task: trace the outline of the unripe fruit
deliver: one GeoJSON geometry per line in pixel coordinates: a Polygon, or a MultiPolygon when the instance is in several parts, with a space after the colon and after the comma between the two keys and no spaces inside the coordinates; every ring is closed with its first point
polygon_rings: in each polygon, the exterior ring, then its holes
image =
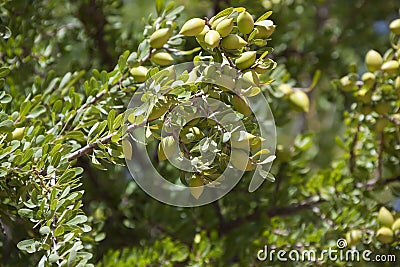
{"type": "Polygon", "coordinates": [[[292,86],[289,84],[283,83],[285,84],[281,84],[278,86],[278,90],[282,92],[284,95],[288,95],[292,93],[293,91],[292,86]]]}
{"type": "Polygon", "coordinates": [[[204,40],[205,43],[208,48],[214,48],[218,46],[220,42],[220,37],[221,37],[219,33],[218,32],[214,30],[211,30],[206,33],[204,40]]]}
{"type": "Polygon", "coordinates": [[[374,108],[377,113],[383,115],[387,115],[389,112],[391,107],[389,103],[383,102],[379,102],[381,103],[376,104],[374,108]]]}
{"type": "Polygon", "coordinates": [[[382,64],[381,69],[388,74],[392,75],[393,74],[397,74],[399,69],[399,63],[397,61],[393,60],[390,60],[382,64]]]}
{"type": "Polygon", "coordinates": [[[220,22],[221,22],[226,19],[226,15],[225,17],[221,17],[217,19],[214,18],[216,17],[211,18],[211,20],[209,22],[212,28],[212,29],[216,29],[216,28],[220,22]]]}
{"type": "Polygon", "coordinates": [[[245,46],[247,45],[247,43],[244,39],[239,36],[235,34],[231,34],[222,39],[221,43],[222,47],[229,50],[240,49],[245,46]]]}
{"type": "Polygon", "coordinates": [[[382,56],[377,51],[373,50],[369,50],[366,55],[365,58],[365,62],[369,71],[373,72],[380,69],[383,62],[382,56]]]}
{"type": "Polygon", "coordinates": [[[168,28],[164,28],[156,31],[150,36],[150,46],[157,49],[163,47],[163,46],[168,40],[172,35],[172,29],[168,28]]]}
{"type": "Polygon", "coordinates": [[[204,38],[206,33],[210,30],[209,26],[205,25],[202,31],[197,35],[196,36],[196,40],[199,42],[204,42],[204,38]]]}
{"type": "Polygon", "coordinates": [[[164,66],[169,65],[173,62],[173,58],[172,57],[169,53],[165,52],[157,52],[151,56],[151,60],[152,62],[161,66],[164,66]]]}
{"type": "Polygon", "coordinates": [[[48,261],[49,259],[49,263],[54,263],[58,261],[59,260],[59,256],[56,254],[53,253],[49,256],[48,261]]]}
{"type": "Polygon", "coordinates": [[[392,32],[397,35],[400,35],[400,19],[396,19],[394,20],[390,23],[389,27],[392,32]]]}
{"type": "Polygon", "coordinates": [[[353,90],[355,85],[355,82],[351,80],[348,76],[345,76],[340,79],[340,83],[342,91],[348,92],[353,90]]]}
{"type": "Polygon", "coordinates": [[[146,79],[146,77],[148,70],[146,67],[142,66],[137,66],[139,67],[135,67],[130,70],[130,73],[133,77],[135,81],[140,82],[144,82],[146,79]]]}
{"type": "Polygon", "coordinates": [[[238,16],[237,21],[237,25],[240,32],[244,34],[248,34],[252,32],[254,27],[254,21],[251,15],[246,11],[244,11],[238,16]]]}
{"type": "Polygon", "coordinates": [[[22,140],[25,128],[26,127],[23,127],[19,128],[15,128],[13,132],[8,134],[6,140],[9,141],[16,140],[20,140],[18,141],[22,140]]]}
{"type": "Polygon", "coordinates": [[[266,26],[268,27],[262,26],[256,26],[257,34],[256,32],[255,38],[258,39],[265,39],[271,36],[273,33],[276,27],[277,26],[274,25],[270,26],[266,26]]]}
{"type": "Polygon", "coordinates": [[[221,35],[219,36],[224,37],[230,34],[232,30],[234,25],[233,22],[233,18],[229,18],[231,19],[225,19],[218,24],[216,28],[216,31],[221,35]]]}
{"type": "Polygon", "coordinates": [[[173,136],[166,136],[168,137],[164,137],[159,144],[158,149],[158,157],[159,161],[162,161],[172,157],[175,153],[177,149],[177,145],[173,136]]]}
{"type": "Polygon", "coordinates": [[[194,175],[192,179],[189,182],[190,191],[193,197],[194,197],[197,199],[201,196],[204,190],[204,185],[203,180],[200,176],[194,175]]]}
{"type": "Polygon", "coordinates": [[[376,79],[376,77],[373,73],[369,72],[367,72],[362,75],[362,80],[364,84],[364,87],[369,89],[373,87],[375,83],[376,79]]]}
{"type": "Polygon", "coordinates": [[[248,153],[245,152],[245,151],[238,149],[234,149],[231,153],[231,160],[233,167],[234,167],[239,170],[244,171],[251,170],[252,166],[252,165],[249,159],[248,153]]]}
{"type": "Polygon", "coordinates": [[[365,88],[363,88],[359,90],[356,95],[359,100],[363,103],[365,104],[369,104],[371,102],[372,94],[373,94],[372,91],[369,90],[365,88]]]}
{"type": "Polygon", "coordinates": [[[248,104],[247,101],[237,95],[234,95],[231,102],[234,109],[243,114],[243,115],[250,116],[252,113],[251,109],[248,104]]]}
{"type": "Polygon", "coordinates": [[[394,84],[394,88],[399,91],[400,91],[400,76],[399,76],[395,79],[394,84]]]}
{"type": "Polygon", "coordinates": [[[44,226],[40,228],[39,233],[42,235],[46,235],[50,233],[51,231],[50,227],[46,226],[44,226]]]}
{"type": "Polygon", "coordinates": [[[393,232],[390,228],[386,227],[382,227],[377,231],[376,236],[377,240],[383,243],[389,243],[393,242],[393,232]]]}
{"type": "Polygon", "coordinates": [[[362,238],[362,231],[360,230],[352,230],[346,234],[346,240],[349,247],[357,245],[361,240],[362,238]]]}
{"type": "Polygon", "coordinates": [[[250,67],[255,63],[256,57],[256,52],[254,51],[247,51],[249,52],[244,52],[240,57],[235,60],[236,67],[241,70],[246,69],[250,67]]]}
{"type": "Polygon", "coordinates": [[[400,230],[400,218],[399,218],[397,219],[396,219],[392,225],[392,229],[393,231],[400,230]]]}
{"type": "Polygon", "coordinates": [[[203,31],[205,25],[205,21],[203,19],[197,18],[193,18],[189,20],[182,26],[180,33],[181,34],[187,36],[193,36],[197,35],[203,31]]]}
{"type": "Polygon", "coordinates": [[[289,104],[292,108],[294,110],[300,112],[308,112],[309,110],[309,100],[307,95],[302,91],[298,90],[293,92],[289,95],[289,104]]]}
{"type": "Polygon", "coordinates": [[[379,223],[383,226],[391,227],[394,221],[394,220],[393,216],[389,210],[384,207],[381,207],[378,214],[378,219],[379,223]]]}

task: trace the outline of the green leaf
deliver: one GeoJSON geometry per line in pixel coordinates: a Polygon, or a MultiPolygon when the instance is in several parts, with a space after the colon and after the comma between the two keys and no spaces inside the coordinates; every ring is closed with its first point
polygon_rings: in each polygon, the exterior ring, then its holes
{"type": "Polygon", "coordinates": [[[32,218],[33,216],[33,210],[25,208],[20,209],[18,211],[18,215],[25,218],[32,218]]]}
{"type": "Polygon", "coordinates": [[[74,218],[67,222],[68,225],[76,225],[81,224],[87,222],[87,216],[83,215],[76,215],[74,218]]]}
{"type": "Polygon", "coordinates": [[[267,12],[260,16],[256,21],[257,22],[264,20],[265,20],[271,16],[273,12],[271,11],[267,11],[267,12]]]}
{"type": "Polygon", "coordinates": [[[312,90],[317,84],[321,76],[321,71],[319,70],[317,70],[314,74],[312,82],[309,88],[309,90],[312,90]]]}
{"type": "Polygon", "coordinates": [[[230,8],[227,8],[221,11],[216,15],[214,16],[213,21],[214,21],[219,18],[226,16],[229,16],[234,10],[234,8],[232,7],[228,7],[230,8]]]}
{"type": "Polygon", "coordinates": [[[114,126],[113,122],[114,123],[116,112],[113,108],[112,110],[110,110],[107,118],[108,128],[111,133],[114,129],[113,126],[114,126]]]}
{"type": "Polygon", "coordinates": [[[35,240],[33,239],[29,239],[27,240],[23,240],[18,243],[17,246],[20,250],[25,251],[29,253],[33,253],[36,252],[35,244],[35,240]]]}
{"type": "Polygon", "coordinates": [[[156,10],[158,15],[160,15],[164,7],[164,0],[156,0],[156,10]]]}
{"type": "Polygon", "coordinates": [[[13,124],[13,121],[11,120],[7,120],[0,122],[0,132],[10,132],[15,128],[13,124]]]}
{"type": "Polygon", "coordinates": [[[0,70],[0,78],[2,78],[6,76],[10,73],[10,69],[6,67],[1,67],[0,70]]]}
{"type": "Polygon", "coordinates": [[[56,236],[60,236],[64,234],[64,230],[65,231],[63,226],[61,225],[57,227],[54,231],[54,235],[56,236]]]}

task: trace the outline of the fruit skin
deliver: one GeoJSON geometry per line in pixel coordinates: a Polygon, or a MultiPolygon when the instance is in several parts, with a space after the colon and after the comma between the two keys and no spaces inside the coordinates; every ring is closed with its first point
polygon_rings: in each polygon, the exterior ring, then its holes
{"type": "Polygon", "coordinates": [[[376,51],[371,49],[371,50],[368,51],[365,57],[365,62],[369,71],[373,72],[380,69],[383,62],[383,59],[381,55],[376,51]]]}
{"type": "Polygon", "coordinates": [[[306,112],[306,114],[309,110],[309,105],[310,105],[308,97],[303,91],[298,90],[293,92],[289,95],[289,103],[293,110],[300,112],[306,112]]]}
{"type": "Polygon", "coordinates": [[[207,47],[212,48],[214,48],[218,46],[219,45],[221,36],[220,35],[217,31],[213,30],[211,30],[207,32],[205,36],[204,41],[207,47]]]}
{"type": "Polygon", "coordinates": [[[151,56],[151,60],[152,62],[161,66],[165,66],[169,65],[173,62],[173,58],[172,57],[169,53],[165,52],[157,52],[151,56]]]}
{"type": "Polygon", "coordinates": [[[244,11],[238,16],[237,21],[237,25],[240,32],[244,34],[248,34],[252,32],[254,27],[254,21],[251,15],[246,11],[244,11]]]}
{"type": "Polygon", "coordinates": [[[142,82],[146,81],[146,77],[148,70],[146,67],[142,66],[137,66],[139,67],[135,67],[130,70],[130,73],[137,82],[142,82]]]}
{"type": "Polygon", "coordinates": [[[396,219],[392,225],[392,227],[391,227],[393,231],[400,230],[400,218],[396,219]]]}
{"type": "Polygon", "coordinates": [[[233,107],[234,107],[235,111],[236,110],[244,115],[249,116],[252,114],[251,107],[250,109],[249,105],[246,100],[245,100],[239,96],[238,95],[234,95],[231,102],[233,107]]]}
{"type": "Polygon", "coordinates": [[[240,57],[235,60],[236,67],[241,70],[246,69],[250,67],[255,63],[256,57],[256,52],[254,51],[247,51],[249,52],[244,52],[240,57]]]}
{"type": "Polygon", "coordinates": [[[393,242],[393,232],[390,228],[386,227],[382,227],[377,231],[376,236],[377,240],[383,243],[389,243],[393,242]]]}
{"type": "Polygon", "coordinates": [[[346,234],[346,240],[349,247],[357,245],[361,240],[362,238],[362,231],[360,230],[352,230],[346,234]]]}
{"type": "Polygon", "coordinates": [[[166,136],[168,137],[164,137],[159,144],[158,149],[158,157],[159,161],[162,161],[172,157],[175,153],[177,149],[177,146],[173,136],[166,136]]]}
{"type": "Polygon", "coordinates": [[[211,20],[209,22],[212,28],[212,29],[216,29],[216,28],[220,22],[221,22],[226,19],[226,15],[225,17],[221,17],[217,19],[214,18],[216,17],[211,18],[211,20]]]}
{"type": "Polygon", "coordinates": [[[26,127],[22,127],[18,128],[15,128],[13,132],[8,134],[6,138],[6,141],[10,141],[17,140],[21,141],[22,140],[25,128],[26,127]]]}
{"type": "Polygon", "coordinates": [[[165,28],[155,31],[150,37],[150,46],[157,49],[163,47],[163,46],[168,40],[172,35],[172,30],[169,28],[165,28]]]}
{"type": "Polygon", "coordinates": [[[255,36],[256,39],[265,39],[271,36],[275,30],[276,26],[274,25],[266,27],[264,26],[258,26],[257,24],[256,28],[257,32],[255,36]]]}
{"type": "Polygon", "coordinates": [[[394,84],[394,88],[399,91],[400,91],[400,76],[399,76],[395,79],[394,84]]]}
{"type": "Polygon", "coordinates": [[[283,83],[285,84],[281,84],[278,86],[278,90],[280,91],[286,96],[290,95],[293,91],[293,89],[291,85],[289,84],[283,83]]]}
{"type": "Polygon", "coordinates": [[[206,33],[210,30],[209,26],[205,25],[202,31],[197,35],[196,34],[196,39],[200,44],[200,42],[204,42],[204,40],[206,33]]]}
{"type": "Polygon", "coordinates": [[[389,210],[384,207],[381,207],[378,214],[378,221],[382,226],[391,227],[394,221],[394,220],[393,216],[389,210]]]}
{"type": "Polygon", "coordinates": [[[394,60],[390,60],[382,64],[381,69],[388,74],[393,75],[393,74],[397,74],[399,69],[399,62],[398,62],[394,60]]]}
{"type": "Polygon", "coordinates": [[[363,74],[361,80],[362,78],[363,84],[364,82],[364,87],[369,88],[367,89],[371,89],[374,85],[376,80],[376,76],[372,73],[371,72],[367,72],[363,74]]]}
{"type": "Polygon", "coordinates": [[[187,36],[193,36],[197,35],[203,31],[205,25],[205,21],[203,19],[197,18],[193,18],[189,20],[182,26],[180,33],[181,34],[187,36]]]}
{"type": "Polygon", "coordinates": [[[225,37],[229,35],[230,34],[232,30],[234,25],[233,22],[233,18],[229,18],[231,19],[225,19],[218,24],[216,28],[216,31],[222,36],[220,37],[225,37]]]}
{"type": "Polygon", "coordinates": [[[239,36],[235,34],[229,34],[229,35],[222,39],[221,44],[223,48],[230,50],[240,49],[247,45],[247,43],[244,39],[239,36]]]}
{"type": "Polygon", "coordinates": [[[397,35],[400,35],[400,19],[396,19],[394,20],[390,23],[389,27],[392,32],[397,35]]]}

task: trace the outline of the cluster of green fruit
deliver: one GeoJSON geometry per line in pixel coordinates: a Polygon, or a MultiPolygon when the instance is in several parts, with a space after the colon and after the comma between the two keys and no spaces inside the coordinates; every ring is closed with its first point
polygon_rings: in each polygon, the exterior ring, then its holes
{"type": "Polygon", "coordinates": [[[279,85],[277,89],[283,94],[283,98],[287,100],[291,109],[292,109],[299,112],[308,112],[309,110],[310,102],[308,97],[306,93],[301,89],[294,89],[290,84],[284,83],[279,85]]]}
{"type": "MultiPolygon", "coordinates": [[[[385,244],[389,244],[393,242],[396,236],[400,235],[400,218],[395,219],[392,213],[385,207],[381,207],[379,211],[377,219],[380,226],[380,228],[376,231],[375,236],[378,241],[385,244]]],[[[350,231],[346,235],[346,240],[349,246],[354,246],[361,242],[363,237],[363,231],[355,229],[350,231]]]]}
{"type": "MultiPolygon", "coordinates": [[[[383,56],[377,50],[369,50],[365,56],[365,62],[368,72],[363,73],[360,78],[358,74],[354,72],[342,77],[338,82],[339,88],[345,92],[352,92],[354,96],[360,104],[359,107],[361,113],[365,115],[375,112],[380,117],[376,121],[376,126],[378,131],[382,131],[388,122],[383,115],[387,115],[392,114],[396,117],[395,111],[393,103],[400,99],[400,60],[399,53],[393,49],[389,49],[383,56]]],[[[400,35],[400,19],[396,19],[389,25],[390,29],[394,35],[400,35]]]]}

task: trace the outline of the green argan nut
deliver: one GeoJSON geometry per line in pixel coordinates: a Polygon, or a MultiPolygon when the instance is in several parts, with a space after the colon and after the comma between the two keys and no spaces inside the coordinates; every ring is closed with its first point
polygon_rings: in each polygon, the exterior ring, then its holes
{"type": "Polygon", "coordinates": [[[392,227],[391,227],[393,231],[400,230],[400,218],[396,219],[392,225],[392,227]]]}
{"type": "Polygon", "coordinates": [[[226,19],[226,15],[225,17],[221,17],[217,19],[214,19],[214,17],[210,19],[212,20],[209,21],[210,24],[212,29],[216,29],[216,28],[220,22],[221,22],[226,19]]]}
{"type": "Polygon", "coordinates": [[[135,81],[140,82],[144,82],[146,79],[146,77],[148,70],[146,67],[142,66],[137,66],[139,67],[135,67],[130,70],[130,73],[133,77],[135,81]]]}
{"type": "Polygon", "coordinates": [[[272,35],[275,30],[276,26],[274,25],[270,26],[266,26],[268,27],[262,26],[256,26],[257,34],[256,32],[255,38],[258,39],[264,39],[268,38],[272,35]]]}
{"type": "Polygon", "coordinates": [[[357,245],[362,239],[362,231],[360,230],[350,230],[346,235],[346,240],[349,247],[351,247],[357,245]]]}
{"type": "Polygon", "coordinates": [[[391,107],[389,103],[383,102],[379,102],[381,103],[377,103],[374,108],[377,113],[383,115],[387,115],[389,112],[391,107]]]}
{"type": "Polygon", "coordinates": [[[235,34],[231,34],[222,39],[221,44],[223,48],[230,50],[240,49],[247,45],[247,43],[244,39],[239,36],[235,34]]]}
{"type": "Polygon", "coordinates": [[[393,232],[390,228],[386,227],[382,227],[377,231],[376,236],[377,240],[383,243],[389,243],[393,242],[393,232]]]}
{"type": "Polygon", "coordinates": [[[204,40],[205,43],[208,48],[214,48],[218,46],[220,42],[220,37],[221,37],[219,33],[215,30],[211,30],[206,33],[204,40]]]}
{"type": "Polygon", "coordinates": [[[205,25],[205,21],[203,19],[197,18],[193,18],[189,20],[182,26],[180,33],[181,34],[187,36],[193,36],[197,35],[203,31],[205,25]]]}
{"type": "Polygon", "coordinates": [[[348,77],[350,76],[345,76],[340,79],[340,83],[342,91],[348,92],[353,90],[355,87],[355,81],[353,81],[348,77]]]}
{"type": "Polygon", "coordinates": [[[361,102],[365,104],[369,104],[371,102],[372,94],[373,94],[372,91],[365,88],[363,88],[358,91],[357,92],[356,96],[361,102]]]}
{"type": "Polygon", "coordinates": [[[232,30],[234,25],[233,22],[233,18],[229,18],[231,19],[225,19],[218,24],[216,28],[216,32],[217,30],[221,36],[222,37],[224,37],[230,34],[232,30]]]}
{"type": "Polygon", "coordinates": [[[399,76],[395,79],[394,83],[394,87],[395,89],[400,91],[400,76],[399,76]]]}
{"type": "Polygon", "coordinates": [[[12,133],[9,133],[6,138],[7,141],[18,140],[22,140],[25,128],[26,127],[22,127],[18,128],[15,128],[12,133]]]}
{"type": "Polygon", "coordinates": [[[169,53],[165,52],[157,52],[151,56],[151,60],[152,62],[161,66],[164,66],[169,65],[173,62],[173,58],[172,57],[169,53]]]}
{"type": "Polygon", "coordinates": [[[400,35],[400,19],[396,19],[394,20],[390,23],[389,27],[392,32],[397,35],[400,35]]]}
{"type": "Polygon", "coordinates": [[[169,28],[165,28],[155,31],[150,37],[150,46],[157,49],[163,47],[163,46],[168,40],[172,35],[172,30],[169,28]]]}
{"type": "Polygon", "coordinates": [[[249,52],[244,52],[240,57],[235,60],[236,67],[241,70],[249,68],[255,63],[256,57],[256,52],[254,51],[247,51],[249,52]]]}
{"type": "Polygon", "coordinates": [[[39,230],[39,233],[42,235],[46,235],[50,233],[51,231],[50,227],[46,226],[42,226],[39,230]]]}
{"type": "Polygon", "coordinates": [[[235,110],[236,110],[242,114],[248,116],[250,116],[252,113],[251,109],[249,105],[246,100],[237,95],[234,95],[232,99],[231,103],[235,110]]]}
{"type": "Polygon", "coordinates": [[[376,76],[372,73],[371,72],[367,72],[363,74],[361,80],[362,78],[363,84],[364,82],[364,87],[369,88],[367,89],[371,89],[374,85],[376,80],[376,76]]]}
{"type": "Polygon", "coordinates": [[[383,59],[381,55],[377,51],[373,50],[369,50],[366,55],[365,58],[365,62],[369,71],[373,72],[380,69],[383,62],[383,59]]]}
{"type": "Polygon", "coordinates": [[[162,161],[172,157],[175,153],[177,149],[177,145],[173,136],[168,136],[163,138],[159,144],[158,149],[158,157],[159,161],[162,161]]]}
{"type": "Polygon", "coordinates": [[[238,16],[237,21],[237,25],[240,32],[244,34],[248,34],[252,32],[254,27],[254,21],[251,15],[246,11],[244,11],[238,16]]]}
{"type": "Polygon", "coordinates": [[[394,221],[394,220],[393,216],[389,210],[384,207],[381,207],[378,214],[378,220],[379,222],[382,226],[391,227],[394,221]]]}
{"type": "Polygon", "coordinates": [[[292,92],[289,96],[289,103],[292,109],[299,112],[308,112],[309,110],[309,105],[310,105],[308,96],[303,91],[299,90],[292,92]]]}
{"type": "Polygon", "coordinates": [[[202,31],[197,35],[196,36],[196,40],[199,42],[204,42],[204,38],[206,34],[210,29],[209,26],[205,25],[202,31]]]}
{"type": "Polygon", "coordinates": [[[293,91],[293,89],[291,85],[286,83],[282,84],[280,84],[277,89],[283,93],[284,95],[288,95],[292,93],[293,91]]]}
{"type": "Polygon", "coordinates": [[[59,260],[59,256],[57,254],[53,253],[48,257],[49,263],[54,263],[58,261],[59,260]]]}
{"type": "Polygon", "coordinates": [[[390,60],[388,61],[383,63],[381,67],[382,71],[386,72],[386,73],[391,75],[396,74],[398,73],[399,67],[399,62],[398,62],[394,60],[390,60]]]}

